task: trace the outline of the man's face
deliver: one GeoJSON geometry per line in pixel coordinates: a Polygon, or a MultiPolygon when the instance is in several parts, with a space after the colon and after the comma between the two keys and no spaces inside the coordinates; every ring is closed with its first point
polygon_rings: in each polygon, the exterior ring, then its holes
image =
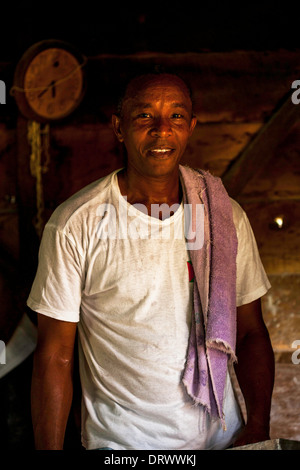
{"type": "Polygon", "coordinates": [[[141,175],[155,177],[169,174],[178,169],[179,162],[185,150],[188,140],[191,135],[196,124],[196,118],[192,116],[192,104],[188,91],[183,83],[179,78],[168,75],[145,78],[129,90],[124,100],[121,117],[113,116],[113,123],[116,134],[119,140],[124,143],[127,150],[127,167],[133,169],[141,175]]]}

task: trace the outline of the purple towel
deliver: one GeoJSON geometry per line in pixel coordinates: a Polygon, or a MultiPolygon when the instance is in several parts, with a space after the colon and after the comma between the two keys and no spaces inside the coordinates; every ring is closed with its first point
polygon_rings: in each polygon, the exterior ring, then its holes
{"type": "MultiPolygon", "coordinates": [[[[196,404],[201,404],[213,419],[220,419],[226,429],[223,413],[223,402],[228,360],[236,361],[235,351],[236,335],[236,267],[237,237],[233,219],[231,202],[220,178],[213,176],[209,173],[180,165],[181,180],[183,189],[184,203],[192,205],[192,215],[196,214],[195,205],[204,203],[204,243],[201,249],[189,250],[191,260],[195,274],[194,289],[194,311],[186,364],[182,379],[188,393],[193,399],[196,404]]],[[[193,228],[196,220],[192,220],[193,228]]]]}

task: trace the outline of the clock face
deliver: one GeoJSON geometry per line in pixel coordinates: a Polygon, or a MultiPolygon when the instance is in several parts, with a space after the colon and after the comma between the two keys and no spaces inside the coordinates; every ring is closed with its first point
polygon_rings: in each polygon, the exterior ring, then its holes
{"type": "Polygon", "coordinates": [[[67,50],[57,47],[53,47],[44,50],[38,53],[31,61],[28,65],[24,77],[24,93],[29,106],[37,115],[47,120],[53,120],[62,118],[66,116],[74,110],[81,100],[83,88],[83,73],[79,62],[75,56],[67,50]]]}

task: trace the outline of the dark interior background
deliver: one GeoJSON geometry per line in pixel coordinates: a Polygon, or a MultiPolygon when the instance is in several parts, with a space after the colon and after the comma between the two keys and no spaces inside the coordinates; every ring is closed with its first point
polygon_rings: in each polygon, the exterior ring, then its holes
{"type": "MultiPolygon", "coordinates": [[[[48,1],[44,2],[7,2],[0,6],[0,80],[6,81],[7,102],[0,109],[0,339],[10,342],[26,309],[25,303],[35,271],[40,238],[34,226],[36,211],[36,181],[29,168],[30,148],[27,136],[28,121],[20,112],[13,97],[9,94],[17,64],[27,49],[34,44],[45,39],[59,39],[74,45],[87,59],[87,92],[79,108],[64,121],[50,124],[50,164],[43,178],[44,209],[41,220],[44,225],[58,204],[83,186],[121,166],[123,162],[122,151],[112,132],[110,120],[121,82],[136,69],[160,65],[174,69],[183,75],[192,86],[198,123],[183,162],[193,166],[202,167],[221,177],[231,196],[235,197],[248,214],[272,288],[263,300],[264,317],[269,330],[276,358],[276,378],[272,414],[272,437],[300,440],[300,426],[299,365],[292,363],[293,341],[300,339],[300,205],[300,129],[298,108],[290,100],[292,82],[300,78],[300,63],[299,6],[288,2],[164,2],[124,3],[48,1]],[[279,215],[285,219],[282,230],[275,229],[274,218],[279,215]],[[232,169],[238,172],[241,188],[236,183],[232,169]]],[[[18,448],[31,445],[29,399],[31,356],[26,361],[0,381],[1,401],[6,404],[0,417],[2,445],[18,448]]],[[[70,445],[77,439],[70,431],[70,445]]]]}

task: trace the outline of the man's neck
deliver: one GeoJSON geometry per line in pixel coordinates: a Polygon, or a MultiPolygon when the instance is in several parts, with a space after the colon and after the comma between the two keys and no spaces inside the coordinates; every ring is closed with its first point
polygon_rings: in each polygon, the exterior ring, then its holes
{"type": "Polygon", "coordinates": [[[143,204],[147,209],[149,214],[151,214],[151,206],[166,204],[170,207],[176,204],[180,204],[182,196],[181,186],[179,180],[179,171],[171,175],[167,175],[158,177],[144,177],[140,175],[138,176],[133,172],[132,172],[125,169],[118,173],[118,182],[120,191],[123,196],[126,196],[127,202],[131,204],[143,204]]]}
{"type": "Polygon", "coordinates": [[[118,173],[118,181],[121,194],[127,197],[128,202],[132,204],[145,202],[150,203],[168,203],[166,204],[180,203],[181,199],[181,187],[179,181],[179,172],[173,172],[175,174],[158,177],[144,177],[140,175],[138,177],[128,170],[125,169],[118,173]]]}

